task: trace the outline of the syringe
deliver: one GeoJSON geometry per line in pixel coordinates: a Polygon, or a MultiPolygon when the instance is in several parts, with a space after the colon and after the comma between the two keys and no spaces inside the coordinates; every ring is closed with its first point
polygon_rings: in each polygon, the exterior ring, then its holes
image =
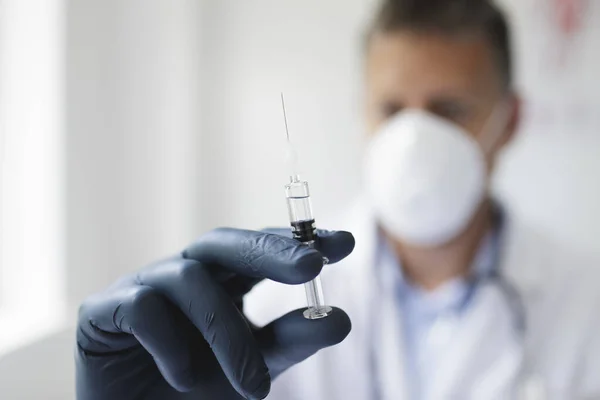
{"type": "MultiPolygon", "coordinates": [[[[292,229],[293,238],[310,247],[314,247],[317,239],[317,232],[310,199],[310,194],[308,182],[301,180],[294,167],[289,179],[290,183],[285,186],[289,216],[292,229]]],[[[318,319],[326,317],[332,312],[332,308],[324,304],[325,303],[320,275],[315,278],[315,279],[305,284],[305,288],[308,307],[303,314],[306,319],[318,319]]],[[[282,92],[281,97],[288,140],[290,146],[284,98],[282,92]]],[[[323,256],[323,264],[326,265],[329,260],[323,256]]],[[[291,158],[296,158],[293,154],[291,158]]]]}

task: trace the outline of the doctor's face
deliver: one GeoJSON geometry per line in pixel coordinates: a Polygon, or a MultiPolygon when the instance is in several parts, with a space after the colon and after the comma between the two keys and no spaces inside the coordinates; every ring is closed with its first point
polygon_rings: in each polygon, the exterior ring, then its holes
{"type": "MultiPolygon", "coordinates": [[[[500,102],[508,97],[502,83],[502,76],[494,61],[494,56],[486,39],[475,36],[444,36],[440,34],[414,33],[407,31],[376,34],[370,41],[366,57],[366,107],[367,127],[370,134],[377,131],[385,121],[401,110],[409,108],[425,110],[457,124],[476,137],[481,133],[494,109],[500,102]]],[[[512,107],[513,112],[507,128],[492,151],[491,158],[495,158],[495,154],[511,137],[516,124],[516,107],[512,107]]],[[[514,98],[508,98],[512,105],[516,105],[514,98]]]]}

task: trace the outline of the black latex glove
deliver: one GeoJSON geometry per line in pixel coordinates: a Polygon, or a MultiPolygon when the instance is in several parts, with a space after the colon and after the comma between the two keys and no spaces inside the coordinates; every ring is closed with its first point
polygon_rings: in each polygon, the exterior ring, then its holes
{"type": "Polygon", "coordinates": [[[224,228],[215,230],[203,236],[178,256],[153,264],[137,273],[123,278],[104,292],[90,297],[80,308],[76,355],[77,395],[78,400],[106,399],[111,400],[154,399],[169,400],[194,399],[203,400],[262,399],[269,393],[272,379],[290,367],[315,354],[318,350],[341,342],[350,332],[351,324],[346,312],[336,308],[326,319],[306,320],[300,310],[293,311],[260,329],[250,326],[242,312],[243,296],[261,280],[268,279],[287,284],[302,284],[315,278],[322,269],[322,255],[334,263],[349,255],[355,246],[352,234],[345,232],[319,232],[318,251],[287,237],[289,230],[259,232],[224,228]]]}

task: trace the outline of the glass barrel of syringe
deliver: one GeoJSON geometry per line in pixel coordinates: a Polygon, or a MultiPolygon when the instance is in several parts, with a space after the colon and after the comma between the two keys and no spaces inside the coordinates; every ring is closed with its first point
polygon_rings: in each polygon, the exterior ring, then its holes
{"type": "MultiPolygon", "coordinates": [[[[307,181],[301,181],[297,175],[290,178],[290,184],[286,185],[286,194],[288,206],[288,210],[294,239],[295,239],[309,246],[314,247],[317,236],[315,221],[312,210],[309,187],[307,181]]],[[[308,308],[304,314],[306,318],[313,319],[323,318],[331,312],[331,308],[325,305],[325,303],[320,276],[305,284],[308,308]]],[[[329,261],[324,256],[324,265],[329,261]]]]}
{"type": "Polygon", "coordinates": [[[316,239],[316,227],[311,204],[309,187],[307,181],[301,181],[296,177],[291,179],[290,184],[286,185],[286,194],[288,205],[288,209],[290,221],[294,238],[304,243],[314,242],[316,239]]]}

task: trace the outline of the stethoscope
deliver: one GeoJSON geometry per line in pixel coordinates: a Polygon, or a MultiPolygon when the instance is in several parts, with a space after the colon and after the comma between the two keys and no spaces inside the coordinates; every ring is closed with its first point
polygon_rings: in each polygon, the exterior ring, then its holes
{"type": "MultiPolygon", "coordinates": [[[[523,353],[527,352],[524,345],[527,329],[527,318],[525,304],[517,286],[501,273],[502,255],[504,248],[505,224],[502,212],[498,210],[494,215],[494,231],[490,239],[492,242],[490,247],[492,251],[491,259],[492,267],[489,272],[478,277],[472,277],[467,280],[467,291],[458,308],[459,315],[467,310],[476,294],[485,284],[492,285],[498,288],[509,309],[517,339],[523,348],[523,353]]],[[[378,362],[377,351],[375,347],[382,324],[382,312],[375,312],[379,307],[368,307],[371,311],[369,325],[370,329],[368,354],[372,399],[377,400],[383,399],[382,389],[379,382],[381,373],[378,362]]],[[[528,382],[528,376],[531,372],[528,369],[526,354],[523,354],[523,360],[517,383],[519,390],[521,385],[526,386],[528,382]]],[[[377,270],[375,281],[375,293],[381,293],[384,286],[383,275],[377,270]]],[[[374,258],[376,268],[380,268],[382,252],[378,251],[374,258]]],[[[372,305],[376,303],[375,294],[372,294],[372,305]]],[[[396,306],[400,307],[397,300],[395,300],[396,306]]]]}

